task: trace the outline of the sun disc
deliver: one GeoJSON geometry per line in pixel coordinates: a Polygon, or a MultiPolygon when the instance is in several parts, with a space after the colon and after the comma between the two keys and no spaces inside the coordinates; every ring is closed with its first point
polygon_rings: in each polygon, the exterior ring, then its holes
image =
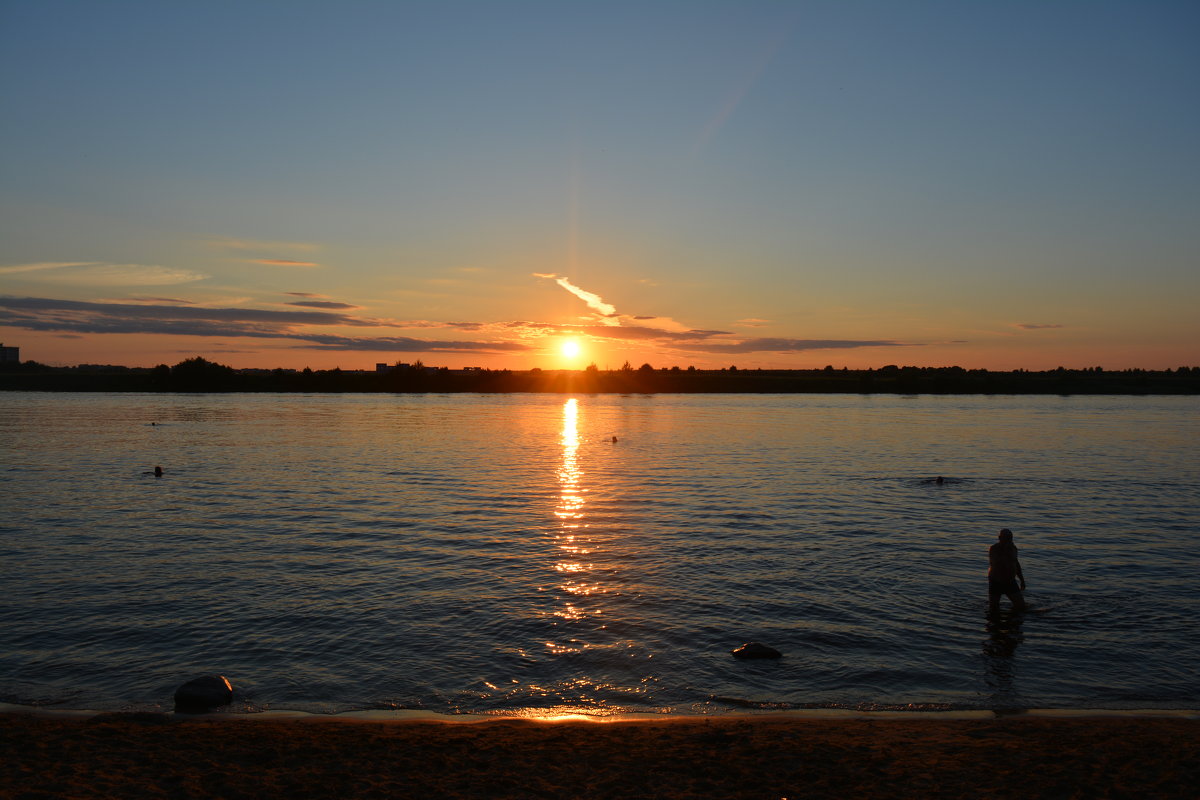
{"type": "Polygon", "coordinates": [[[566,340],[561,344],[560,348],[562,355],[567,358],[575,358],[581,353],[581,347],[578,341],[574,340],[566,340]]]}

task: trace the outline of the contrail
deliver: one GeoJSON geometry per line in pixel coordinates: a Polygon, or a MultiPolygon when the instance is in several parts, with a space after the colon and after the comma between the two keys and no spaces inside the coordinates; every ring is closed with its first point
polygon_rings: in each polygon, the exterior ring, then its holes
{"type": "Polygon", "coordinates": [[[532,273],[537,277],[552,279],[562,287],[582,300],[592,309],[602,316],[604,324],[612,326],[620,326],[619,316],[615,307],[605,302],[596,294],[585,290],[572,284],[564,277],[560,277],[552,274],[532,273]]]}
{"type": "Polygon", "coordinates": [[[777,35],[767,46],[758,60],[748,72],[740,85],[727,97],[719,110],[705,125],[692,149],[693,157],[703,150],[710,138],[725,124],[761,77],[766,70],[775,54],[780,50],[790,34],[792,25],[781,26],[777,35]]]}

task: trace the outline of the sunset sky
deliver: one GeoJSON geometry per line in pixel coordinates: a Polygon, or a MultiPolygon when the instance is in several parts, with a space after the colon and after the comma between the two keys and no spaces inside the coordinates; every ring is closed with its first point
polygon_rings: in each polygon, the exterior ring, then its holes
{"type": "Polygon", "coordinates": [[[622,365],[791,368],[904,365],[1039,369],[1086,366],[1164,368],[1200,364],[1200,8],[1197,2],[654,2],[125,2],[2,0],[0,18],[0,341],[45,364],[170,364],[198,355],[237,367],[371,368],[378,361],[522,369],[622,365]]]}

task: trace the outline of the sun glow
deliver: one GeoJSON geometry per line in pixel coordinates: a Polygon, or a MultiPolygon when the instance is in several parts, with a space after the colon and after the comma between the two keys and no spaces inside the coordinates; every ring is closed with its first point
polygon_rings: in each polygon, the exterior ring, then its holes
{"type": "Polygon", "coordinates": [[[570,359],[578,358],[582,351],[582,347],[578,340],[572,339],[565,339],[560,346],[560,351],[563,357],[570,359]]]}

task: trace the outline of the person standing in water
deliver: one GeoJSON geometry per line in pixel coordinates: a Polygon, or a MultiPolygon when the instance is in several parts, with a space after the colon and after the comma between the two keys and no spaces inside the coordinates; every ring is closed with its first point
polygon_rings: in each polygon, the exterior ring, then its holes
{"type": "Polygon", "coordinates": [[[1018,551],[1014,544],[1011,530],[1005,528],[1000,531],[997,542],[989,548],[989,564],[988,579],[989,609],[994,612],[999,610],[1000,596],[1007,595],[1011,601],[1015,611],[1025,610],[1026,605],[1021,592],[1026,588],[1026,583],[1018,557],[1018,551]]]}

